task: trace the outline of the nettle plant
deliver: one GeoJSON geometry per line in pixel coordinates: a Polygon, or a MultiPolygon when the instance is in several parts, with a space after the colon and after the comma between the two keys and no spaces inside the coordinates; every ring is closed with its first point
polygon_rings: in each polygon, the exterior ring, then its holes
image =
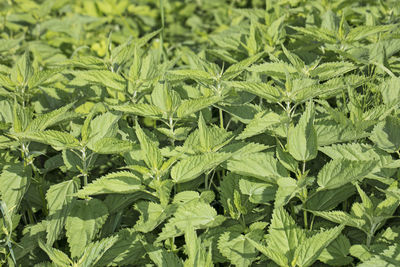
{"type": "Polygon", "coordinates": [[[400,200],[400,121],[399,8],[394,1],[239,1],[214,0],[190,1],[136,1],[114,0],[90,1],[23,1],[1,3],[0,79],[0,266],[282,266],[400,266],[400,221],[398,216],[400,200]]]}

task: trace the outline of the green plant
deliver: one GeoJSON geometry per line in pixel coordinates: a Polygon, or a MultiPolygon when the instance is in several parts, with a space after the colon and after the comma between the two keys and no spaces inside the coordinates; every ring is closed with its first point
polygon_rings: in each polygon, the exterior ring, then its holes
{"type": "Polygon", "coordinates": [[[141,0],[20,0],[1,2],[0,10],[0,265],[11,266],[343,266],[400,266],[400,223],[398,215],[400,200],[400,123],[399,6],[396,1],[313,1],[141,0]]]}

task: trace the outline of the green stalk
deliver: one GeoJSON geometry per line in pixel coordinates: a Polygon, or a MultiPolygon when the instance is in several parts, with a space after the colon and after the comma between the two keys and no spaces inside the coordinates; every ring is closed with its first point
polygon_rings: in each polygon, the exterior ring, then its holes
{"type": "Polygon", "coordinates": [[[160,33],[160,57],[161,55],[164,59],[163,44],[163,36],[165,24],[164,10],[164,6],[163,2],[164,2],[163,0],[159,0],[160,8],[161,17],[161,21],[162,29],[160,33]]]}
{"type": "MultiPolygon", "coordinates": [[[[6,234],[7,235],[7,239],[6,243],[10,253],[12,259],[15,266],[17,265],[15,255],[14,257],[14,253],[11,242],[10,241],[9,235],[11,235],[11,233],[8,233],[8,230],[6,234]]],[[[0,201],[0,209],[3,219],[4,228],[7,229],[7,222],[5,209],[7,208],[4,202],[0,201]],[[3,204],[5,208],[4,210],[3,208],[3,204]]],[[[9,229],[12,230],[12,225],[11,226],[10,224],[9,229]]]]}
{"type": "Polygon", "coordinates": [[[220,124],[220,128],[222,128],[223,130],[224,126],[223,115],[223,110],[221,109],[219,109],[219,114],[220,124]]]}

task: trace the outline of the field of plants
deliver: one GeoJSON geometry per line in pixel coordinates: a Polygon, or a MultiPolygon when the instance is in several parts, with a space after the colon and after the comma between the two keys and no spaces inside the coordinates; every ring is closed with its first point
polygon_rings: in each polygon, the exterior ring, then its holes
{"type": "Polygon", "coordinates": [[[0,5],[0,266],[68,267],[119,266],[175,267],[248,266],[326,266],[399,267],[400,260],[400,0],[1,0],[0,5]]]}

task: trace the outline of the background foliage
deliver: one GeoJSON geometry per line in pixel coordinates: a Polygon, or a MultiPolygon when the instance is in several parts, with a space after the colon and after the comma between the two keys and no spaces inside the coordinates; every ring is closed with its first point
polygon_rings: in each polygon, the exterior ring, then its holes
{"type": "Polygon", "coordinates": [[[399,114],[400,92],[400,6],[397,0],[334,0],[330,1],[274,0],[8,0],[0,2],[0,264],[11,266],[357,266],[400,266],[400,225],[398,207],[400,203],[400,119],[399,114]]]}

